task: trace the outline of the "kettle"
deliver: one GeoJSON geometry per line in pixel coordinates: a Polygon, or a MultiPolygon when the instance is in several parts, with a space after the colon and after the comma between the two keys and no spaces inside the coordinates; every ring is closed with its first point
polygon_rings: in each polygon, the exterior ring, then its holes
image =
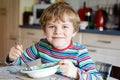
{"type": "Polygon", "coordinates": [[[86,2],[83,3],[83,8],[81,8],[78,10],[78,14],[80,18],[81,21],[85,21],[85,14],[89,12],[92,12],[92,8],[86,7],[86,2]]]}
{"type": "Polygon", "coordinates": [[[95,13],[94,20],[94,24],[95,28],[102,30],[105,29],[105,26],[108,20],[108,16],[107,12],[102,9],[98,9],[95,13]]]}

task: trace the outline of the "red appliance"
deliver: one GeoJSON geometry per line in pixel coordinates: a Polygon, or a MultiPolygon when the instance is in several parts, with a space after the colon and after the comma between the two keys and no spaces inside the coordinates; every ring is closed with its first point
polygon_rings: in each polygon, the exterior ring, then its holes
{"type": "Polygon", "coordinates": [[[97,28],[103,28],[104,29],[106,24],[108,20],[108,14],[106,13],[107,12],[101,9],[97,10],[99,11],[96,11],[94,18],[94,26],[97,28]]]}
{"type": "Polygon", "coordinates": [[[91,8],[87,8],[86,6],[86,2],[83,3],[83,8],[81,8],[78,10],[78,14],[80,18],[81,21],[85,21],[85,14],[88,12],[92,12],[92,9],[91,8]]]}
{"type": "Polygon", "coordinates": [[[81,21],[85,21],[85,15],[87,12],[91,12],[91,8],[81,8],[78,10],[78,14],[81,20],[81,21]]]}

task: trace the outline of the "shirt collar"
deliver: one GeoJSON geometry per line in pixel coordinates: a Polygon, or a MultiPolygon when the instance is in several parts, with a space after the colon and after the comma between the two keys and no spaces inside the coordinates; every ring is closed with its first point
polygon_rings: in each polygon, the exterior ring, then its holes
{"type": "Polygon", "coordinates": [[[71,47],[72,43],[73,43],[71,39],[71,41],[70,44],[65,48],[61,49],[55,48],[53,45],[49,44],[51,45],[53,50],[58,51],[62,51],[67,49],[71,47]]]}

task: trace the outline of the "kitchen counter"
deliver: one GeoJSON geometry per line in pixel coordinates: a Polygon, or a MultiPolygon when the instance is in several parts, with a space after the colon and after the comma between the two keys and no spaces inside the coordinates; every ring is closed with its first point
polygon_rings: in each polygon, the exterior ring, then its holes
{"type": "Polygon", "coordinates": [[[114,30],[105,30],[101,31],[93,29],[87,29],[85,30],[79,30],[79,32],[88,33],[103,34],[112,35],[120,35],[120,31],[114,30]]]}
{"type": "MultiPolygon", "coordinates": [[[[118,35],[119,36],[120,35],[120,31],[114,30],[106,30],[100,31],[96,29],[87,29],[85,30],[79,30],[79,32],[86,33],[90,33],[101,34],[114,35],[118,35]]],[[[37,29],[41,29],[40,25],[36,24],[32,24],[34,25],[21,25],[18,27],[23,28],[37,29]]]]}
{"type": "Polygon", "coordinates": [[[41,29],[40,25],[38,24],[34,24],[32,25],[21,25],[18,27],[22,28],[26,28],[35,29],[41,29]]]}

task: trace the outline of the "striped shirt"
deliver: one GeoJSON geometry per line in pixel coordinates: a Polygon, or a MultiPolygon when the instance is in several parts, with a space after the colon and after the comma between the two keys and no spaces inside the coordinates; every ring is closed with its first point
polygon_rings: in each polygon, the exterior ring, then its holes
{"type": "Polygon", "coordinates": [[[78,72],[80,79],[78,80],[102,80],[102,78],[96,69],[94,63],[88,53],[87,49],[82,45],[78,43],[74,42],[71,41],[71,44],[66,48],[61,50],[54,48],[53,49],[53,45],[52,47],[47,40],[48,39],[41,39],[40,41],[33,45],[23,51],[22,60],[21,58],[17,58],[12,64],[13,65],[20,65],[25,63],[23,62],[29,62],[35,60],[39,58],[41,59],[42,63],[57,62],[62,59],[68,59],[72,61],[74,65],[78,68],[78,72]]]}

